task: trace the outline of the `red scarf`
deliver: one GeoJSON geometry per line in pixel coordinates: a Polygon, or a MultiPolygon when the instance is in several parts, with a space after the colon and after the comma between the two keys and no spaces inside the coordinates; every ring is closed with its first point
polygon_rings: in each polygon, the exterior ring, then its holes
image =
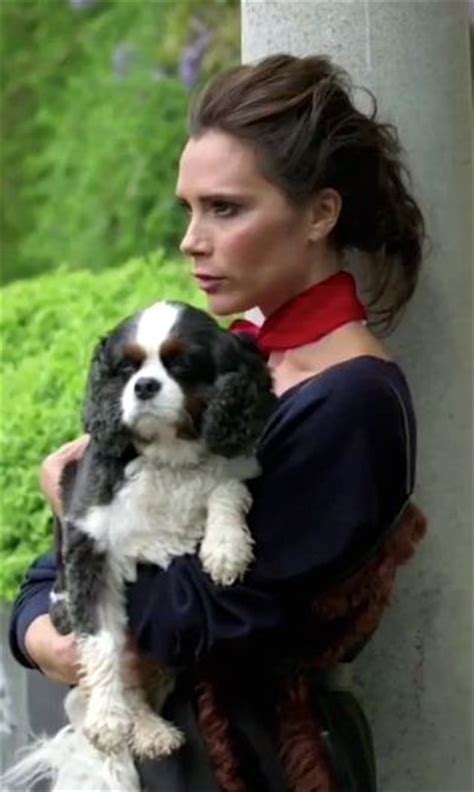
{"type": "Polygon", "coordinates": [[[252,334],[263,354],[267,356],[273,351],[299,347],[318,340],[339,327],[349,322],[367,320],[367,312],[357,296],[355,280],[351,274],[341,271],[325,280],[316,284],[287,302],[268,317],[261,327],[247,320],[236,320],[229,328],[232,332],[252,334]]]}

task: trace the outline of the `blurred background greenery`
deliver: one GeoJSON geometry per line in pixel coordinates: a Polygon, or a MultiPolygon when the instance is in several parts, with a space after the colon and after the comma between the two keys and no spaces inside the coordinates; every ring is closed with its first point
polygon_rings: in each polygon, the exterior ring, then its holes
{"type": "Polygon", "coordinates": [[[62,269],[24,281],[17,281],[6,287],[8,298],[3,303],[1,328],[4,348],[2,394],[2,437],[0,481],[2,495],[0,563],[1,595],[11,600],[27,567],[35,557],[51,548],[53,534],[50,509],[40,491],[38,477],[40,463],[52,450],[82,433],[82,399],[92,351],[100,337],[126,316],[159,299],[177,299],[205,307],[205,296],[198,291],[182,263],[165,259],[161,252],[130,260],[126,265],[95,272],[88,270],[72,272],[62,269]]]}
{"type": "Polygon", "coordinates": [[[2,69],[1,102],[3,110],[2,131],[2,282],[36,275],[60,265],[72,270],[87,268],[98,270],[160,247],[175,252],[183,221],[174,207],[173,194],[177,162],[184,139],[189,93],[216,71],[239,60],[239,0],[61,0],[10,0],[0,3],[2,30],[1,51],[2,69]]]}
{"type": "Polygon", "coordinates": [[[1,225],[2,441],[0,465],[1,513],[0,596],[12,600],[23,574],[34,557],[52,547],[51,513],[38,487],[39,465],[47,454],[81,432],[81,404],[89,360],[97,339],[125,316],[161,298],[181,299],[199,305],[204,304],[176,251],[185,220],[173,201],[178,158],[185,139],[189,95],[216,71],[239,61],[239,0],[0,0],[1,33],[2,183],[1,225]]]}

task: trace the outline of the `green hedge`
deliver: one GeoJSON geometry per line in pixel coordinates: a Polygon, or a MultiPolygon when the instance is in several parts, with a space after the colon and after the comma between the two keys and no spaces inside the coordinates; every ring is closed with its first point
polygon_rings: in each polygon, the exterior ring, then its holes
{"type": "Polygon", "coordinates": [[[81,433],[81,402],[90,356],[96,341],[124,317],[162,298],[183,300],[204,307],[206,298],[193,286],[186,264],[165,261],[161,252],[147,257],[133,260],[126,265],[94,274],[86,271],[73,273],[62,271],[27,281],[19,281],[2,288],[3,381],[2,386],[2,447],[0,484],[3,503],[1,519],[1,594],[5,600],[12,598],[25,571],[33,559],[51,546],[51,517],[38,485],[38,471],[42,459],[57,447],[81,433]]]}

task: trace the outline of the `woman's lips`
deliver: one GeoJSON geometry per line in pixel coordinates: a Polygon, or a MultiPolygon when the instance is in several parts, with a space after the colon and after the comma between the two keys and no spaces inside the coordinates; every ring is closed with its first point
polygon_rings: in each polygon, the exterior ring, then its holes
{"type": "Polygon", "coordinates": [[[212,294],[219,290],[220,287],[224,280],[224,278],[219,278],[211,276],[195,274],[195,278],[199,284],[200,288],[205,292],[209,294],[212,294]]]}

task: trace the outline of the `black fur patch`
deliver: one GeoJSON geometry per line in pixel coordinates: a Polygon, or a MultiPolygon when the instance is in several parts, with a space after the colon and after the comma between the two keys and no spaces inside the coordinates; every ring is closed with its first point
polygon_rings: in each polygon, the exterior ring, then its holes
{"type": "MultiPolygon", "coordinates": [[[[56,630],[62,635],[66,635],[74,631],[69,606],[66,599],[61,598],[54,601],[51,598],[49,610],[49,615],[56,630]]],[[[57,595],[65,593],[64,585],[58,576],[53,587],[52,593],[57,595]]]]}
{"type": "Polygon", "coordinates": [[[214,341],[218,334],[222,332],[216,322],[209,316],[203,312],[190,306],[175,304],[181,308],[177,321],[171,330],[170,337],[162,346],[160,353],[161,360],[170,376],[185,388],[212,383],[216,375],[213,347],[214,341]]]}
{"type": "Polygon", "coordinates": [[[89,374],[84,412],[84,422],[86,431],[92,435],[103,456],[121,458],[131,443],[129,431],[123,425],[121,419],[121,399],[124,387],[140,365],[138,356],[129,354],[133,339],[138,317],[132,317],[121,324],[106,338],[101,340],[94,351],[89,374]]]}
{"type": "MultiPolygon", "coordinates": [[[[171,333],[174,345],[167,341],[162,359],[168,372],[180,385],[185,395],[188,416],[196,435],[202,435],[211,452],[228,457],[253,452],[264,426],[276,404],[276,398],[272,392],[272,381],[262,356],[252,341],[223,331],[214,319],[201,311],[183,304],[178,319],[171,333]]],[[[179,437],[193,437],[188,426],[179,429],[179,437]]]]}
{"type": "Polygon", "coordinates": [[[65,556],[65,573],[66,583],[69,599],[69,611],[74,630],[78,634],[88,635],[95,634],[98,628],[98,621],[97,606],[104,588],[106,569],[106,553],[98,551],[96,542],[92,538],[68,521],[65,526],[67,538],[65,556]]]}
{"type": "Polygon", "coordinates": [[[202,423],[202,433],[209,450],[214,453],[227,457],[254,453],[259,438],[267,422],[277,403],[277,398],[273,392],[271,376],[259,351],[250,339],[223,332],[216,341],[214,350],[217,374],[213,396],[203,416],[202,423]]]}

